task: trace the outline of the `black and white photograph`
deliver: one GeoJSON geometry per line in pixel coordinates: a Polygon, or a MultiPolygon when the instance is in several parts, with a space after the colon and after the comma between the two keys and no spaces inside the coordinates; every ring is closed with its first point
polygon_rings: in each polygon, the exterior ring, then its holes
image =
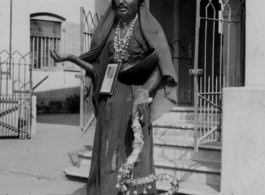
{"type": "Polygon", "coordinates": [[[112,95],[113,92],[115,87],[116,82],[119,69],[119,64],[117,63],[115,64],[108,64],[107,68],[102,84],[100,91],[100,94],[103,94],[108,95],[106,94],[112,95]]]}
{"type": "Polygon", "coordinates": [[[264,0],[0,0],[0,195],[265,195],[265,41],[264,0]]]}

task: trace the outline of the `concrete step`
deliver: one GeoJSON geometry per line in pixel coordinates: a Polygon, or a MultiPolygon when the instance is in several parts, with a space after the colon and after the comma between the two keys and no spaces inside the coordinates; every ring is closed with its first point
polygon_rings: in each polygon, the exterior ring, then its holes
{"type": "Polygon", "coordinates": [[[156,121],[154,122],[167,120],[172,121],[176,121],[184,123],[189,122],[193,122],[194,120],[194,107],[174,107],[171,111],[165,114],[160,118],[156,121]]]}
{"type": "MultiPolygon", "coordinates": [[[[157,136],[155,134],[154,139],[154,144],[158,145],[162,145],[176,147],[186,147],[193,148],[194,146],[194,139],[190,140],[182,139],[176,138],[178,137],[170,136],[165,137],[157,136]]],[[[201,143],[199,147],[200,149],[209,150],[215,150],[219,151],[222,149],[222,145],[220,141],[215,141],[211,142],[201,143]]]]}
{"type": "Polygon", "coordinates": [[[162,173],[166,173],[171,175],[180,181],[186,182],[190,182],[202,184],[213,185],[217,186],[220,185],[220,178],[221,168],[220,163],[211,163],[202,161],[188,160],[175,159],[171,159],[161,156],[156,156],[158,157],[154,157],[155,162],[156,172],[157,174],[162,173]]]}
{"type": "MultiPolygon", "coordinates": [[[[191,137],[193,136],[194,124],[194,122],[182,122],[175,120],[166,120],[168,119],[160,120],[160,119],[152,123],[154,133],[158,135],[169,135],[174,136],[191,137]],[[186,131],[186,135],[185,133],[186,131]]],[[[217,123],[211,124],[209,126],[206,124],[202,123],[201,128],[206,129],[204,130],[210,129],[216,125],[217,125],[217,123]]],[[[200,128],[200,124],[198,124],[198,128],[200,128]]]]}
{"type": "MultiPolygon", "coordinates": [[[[192,182],[204,184],[215,185],[220,185],[220,176],[221,168],[220,163],[216,163],[201,161],[189,160],[169,158],[168,157],[156,155],[155,157],[154,155],[154,161],[156,169],[156,173],[167,173],[173,176],[179,180],[179,181],[192,182]]],[[[92,156],[92,152],[85,152],[87,153],[79,154],[79,157],[81,160],[80,168],[85,168],[85,169],[89,167],[92,156]]]]}
{"type": "Polygon", "coordinates": [[[183,124],[176,123],[174,126],[173,123],[162,123],[160,124],[154,124],[153,127],[153,133],[154,137],[163,138],[168,138],[166,137],[175,138],[191,141],[194,139],[194,133],[193,124],[191,124],[192,126],[193,127],[189,127],[187,123],[183,124]]]}
{"type": "MultiPolygon", "coordinates": [[[[200,184],[188,182],[180,182],[180,187],[178,193],[189,195],[217,195],[220,189],[220,187],[218,186],[214,186],[210,185],[200,184]]],[[[66,168],[64,171],[67,176],[75,177],[83,179],[87,179],[89,174],[89,169],[88,167],[82,168],[83,167],[77,168],[79,167],[69,167],[71,168],[66,168]]],[[[161,191],[167,191],[172,186],[167,182],[163,182],[157,182],[157,189],[161,191]]]]}
{"type": "MultiPolygon", "coordinates": [[[[154,126],[159,126],[164,127],[163,123],[168,125],[166,127],[174,126],[175,127],[179,127],[174,125],[176,124],[193,124],[194,122],[194,107],[174,107],[171,111],[165,114],[160,118],[154,122],[153,123],[154,126]]],[[[198,113],[205,113],[203,114],[199,114],[198,117],[199,126],[208,126],[208,123],[211,127],[212,125],[216,125],[220,122],[219,118],[221,116],[217,113],[219,112],[214,109],[208,109],[210,110],[205,109],[201,109],[198,113]]],[[[191,128],[193,128],[193,126],[191,126],[191,128]]],[[[190,125],[187,126],[190,127],[190,126],[190,125]]]]}
{"type": "Polygon", "coordinates": [[[221,163],[221,146],[219,146],[214,143],[211,145],[202,145],[199,147],[199,151],[198,153],[194,152],[194,143],[193,139],[191,140],[186,139],[186,140],[178,138],[170,137],[154,137],[154,156],[164,156],[171,159],[171,158],[175,159],[188,160],[193,160],[209,162],[217,163],[221,163]]]}
{"type": "Polygon", "coordinates": [[[80,152],[78,155],[79,159],[79,167],[85,167],[83,168],[87,167],[90,167],[91,163],[92,155],[92,151],[88,151],[84,152],[80,152]]]}
{"type": "Polygon", "coordinates": [[[66,175],[67,176],[75,177],[84,179],[88,178],[89,173],[90,169],[90,167],[70,167],[65,169],[64,168],[64,172],[66,175]]]}
{"type": "MultiPolygon", "coordinates": [[[[165,138],[169,137],[173,138],[172,137],[185,140],[193,141],[194,139],[194,122],[183,122],[167,120],[166,119],[162,120],[161,121],[160,119],[154,122],[153,123],[153,133],[154,137],[165,138]]],[[[200,138],[202,136],[217,125],[218,124],[211,124],[208,126],[209,125],[203,123],[201,128],[200,129],[200,124],[198,124],[199,128],[198,130],[200,134],[200,138]]],[[[214,138],[210,138],[213,140],[214,140],[214,138]]]]}

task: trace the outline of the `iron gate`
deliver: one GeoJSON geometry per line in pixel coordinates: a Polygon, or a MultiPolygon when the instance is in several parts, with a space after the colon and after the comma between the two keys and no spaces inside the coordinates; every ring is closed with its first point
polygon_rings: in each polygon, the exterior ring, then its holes
{"type": "MultiPolygon", "coordinates": [[[[80,127],[82,132],[85,133],[89,130],[93,130],[95,127],[96,123],[96,119],[91,105],[92,103],[89,98],[89,89],[91,81],[90,78],[85,75],[85,71],[81,68],[80,83],[80,127]]],[[[80,10],[80,33],[81,40],[80,47],[81,54],[82,54],[90,50],[90,46],[93,34],[95,29],[99,22],[99,16],[96,14],[93,16],[91,12],[86,13],[83,7],[81,7],[80,10]]]]}
{"type": "Polygon", "coordinates": [[[31,122],[32,82],[32,68],[29,62],[30,53],[23,56],[17,51],[11,54],[5,50],[0,53],[0,137],[18,137],[22,139],[30,138],[31,134],[31,122]]]}
{"type": "Polygon", "coordinates": [[[195,146],[195,151],[198,151],[198,148],[201,143],[216,141],[221,140],[222,100],[222,91],[224,87],[233,87],[244,86],[245,58],[245,0],[197,0],[196,27],[194,65],[194,69],[189,72],[194,75],[194,86],[195,126],[194,130],[195,146]]]}

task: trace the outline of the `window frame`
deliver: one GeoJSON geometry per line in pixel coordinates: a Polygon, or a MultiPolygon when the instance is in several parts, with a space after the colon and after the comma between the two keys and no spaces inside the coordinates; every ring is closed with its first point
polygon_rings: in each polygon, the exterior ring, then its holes
{"type": "Polygon", "coordinates": [[[52,33],[47,36],[47,32],[42,36],[40,35],[36,36],[32,36],[32,30],[29,31],[31,32],[30,39],[31,59],[32,65],[34,70],[36,71],[40,70],[49,71],[56,71],[61,69],[61,67],[59,63],[51,63],[52,60],[49,54],[49,49],[53,47],[49,45],[52,44],[56,44],[57,51],[60,52],[62,47],[61,42],[62,44],[62,24],[65,20],[66,19],[62,17],[54,14],[45,12],[40,12],[42,13],[34,13],[30,15],[30,23],[35,20],[36,21],[41,21],[51,26],[53,26],[47,23],[58,23],[54,26],[59,25],[59,31],[57,26],[57,33],[58,34],[53,37],[52,38],[52,33]],[[36,54],[36,58],[32,56],[36,54]],[[59,32],[59,37],[58,35],[59,32]]]}

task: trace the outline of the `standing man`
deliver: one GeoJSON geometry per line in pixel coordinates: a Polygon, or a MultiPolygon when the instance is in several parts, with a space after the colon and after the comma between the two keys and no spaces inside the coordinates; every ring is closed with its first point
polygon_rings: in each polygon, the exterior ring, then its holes
{"type": "MultiPolygon", "coordinates": [[[[104,15],[95,31],[91,45],[91,50],[78,57],[69,54],[61,55],[55,51],[51,51],[51,55],[56,62],[70,61],[82,68],[85,69],[87,74],[92,80],[93,105],[96,113],[97,121],[91,166],[87,186],[87,195],[115,195],[119,193],[116,187],[118,171],[132,151],[132,143],[134,139],[134,135],[131,128],[132,118],[137,111],[143,116],[142,125],[144,139],[144,148],[140,156],[140,162],[137,163],[133,172],[135,178],[147,176],[154,173],[153,150],[153,143],[151,123],[175,106],[176,102],[176,90],[177,80],[172,62],[170,51],[166,38],[161,27],[148,10],[144,0],[112,0],[111,5],[104,15]],[[155,65],[151,64],[148,60],[143,59],[143,63],[139,66],[139,71],[145,71],[140,67],[150,67],[142,83],[136,82],[139,78],[137,73],[128,76],[136,79],[124,80],[117,79],[113,93],[106,95],[100,93],[105,73],[109,64],[117,63],[121,65],[121,71],[128,63],[132,66],[138,63],[141,55],[150,49],[154,49],[155,53],[148,57],[155,59],[155,65]],[[149,97],[153,97],[153,103],[149,105],[149,97]]],[[[154,183],[147,191],[148,194],[156,194],[156,188],[154,183]]],[[[142,187],[138,187],[134,190],[140,194],[144,191],[142,187]]]]}

